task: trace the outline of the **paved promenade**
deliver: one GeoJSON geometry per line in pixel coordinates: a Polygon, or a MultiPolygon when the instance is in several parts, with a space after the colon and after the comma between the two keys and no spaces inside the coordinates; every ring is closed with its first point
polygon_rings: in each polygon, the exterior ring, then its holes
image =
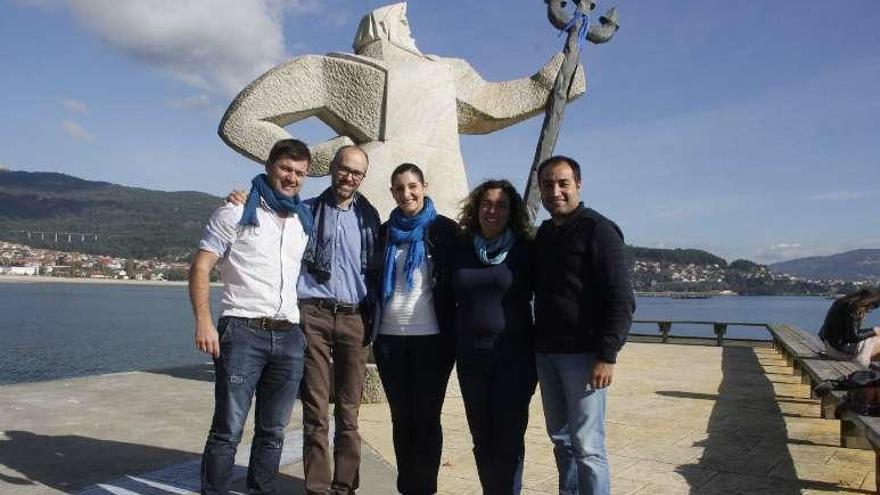
{"type": "MultiPolygon", "coordinates": [[[[818,418],[819,406],[772,349],[731,346],[721,348],[689,345],[629,343],[621,355],[609,398],[608,431],[613,494],[721,494],[874,493],[873,452],[838,448],[838,422],[818,418]]],[[[197,489],[198,459],[210,418],[212,385],[209,367],[152,373],[141,372],[0,387],[0,494],[58,494],[187,494],[197,489]]],[[[445,441],[440,483],[441,494],[480,494],[460,393],[452,381],[443,413],[445,441]]],[[[394,494],[394,461],[387,404],[375,404],[362,407],[361,421],[365,452],[362,473],[362,495],[394,494]]],[[[539,395],[535,395],[527,438],[524,494],[556,494],[556,473],[549,441],[544,432],[539,395]]],[[[300,411],[296,408],[283,458],[282,494],[302,493],[300,411]]]]}

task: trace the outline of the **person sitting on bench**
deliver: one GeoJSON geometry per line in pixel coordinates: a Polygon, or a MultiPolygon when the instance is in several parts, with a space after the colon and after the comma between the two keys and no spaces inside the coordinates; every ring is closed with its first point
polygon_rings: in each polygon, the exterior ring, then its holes
{"type": "Polygon", "coordinates": [[[880,306],[880,289],[862,289],[836,300],[829,309],[819,335],[825,345],[827,355],[833,359],[854,361],[864,366],[869,366],[873,357],[880,354],[880,327],[866,328],[860,328],[863,318],[871,311],[880,306]]]}

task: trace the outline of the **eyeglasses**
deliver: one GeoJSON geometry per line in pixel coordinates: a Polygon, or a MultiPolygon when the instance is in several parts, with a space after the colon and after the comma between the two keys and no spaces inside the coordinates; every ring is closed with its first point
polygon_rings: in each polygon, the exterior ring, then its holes
{"type": "Polygon", "coordinates": [[[365,176],[365,173],[360,171],[354,170],[340,164],[335,166],[335,174],[340,178],[346,178],[351,177],[355,182],[359,182],[363,180],[365,176]]]}

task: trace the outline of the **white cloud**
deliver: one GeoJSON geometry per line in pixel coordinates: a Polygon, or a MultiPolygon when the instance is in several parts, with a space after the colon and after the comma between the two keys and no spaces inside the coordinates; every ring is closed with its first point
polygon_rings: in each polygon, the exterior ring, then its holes
{"type": "Polygon", "coordinates": [[[784,250],[797,249],[802,248],[802,244],[798,243],[782,243],[778,243],[771,246],[770,245],[770,249],[775,250],[784,250]]]}
{"type": "Polygon", "coordinates": [[[80,125],[74,122],[67,120],[61,122],[61,127],[66,134],[75,139],[83,141],[92,141],[95,137],[93,135],[80,125]]]}
{"type": "Polygon", "coordinates": [[[158,69],[191,86],[226,97],[237,92],[267,69],[283,60],[286,56],[282,22],[285,15],[314,11],[320,6],[318,0],[143,0],[122,2],[114,0],[18,0],[25,4],[51,9],[59,3],[65,5],[79,22],[109,45],[137,60],[158,69]]]}
{"type": "Polygon", "coordinates": [[[64,99],[60,101],[61,105],[68,111],[75,114],[85,114],[88,112],[88,108],[86,104],[80,101],[73,99],[64,99]]]}
{"type": "Polygon", "coordinates": [[[167,103],[168,107],[175,109],[202,109],[210,107],[211,103],[210,97],[206,94],[202,93],[203,94],[197,94],[184,97],[168,99],[167,103]]]}

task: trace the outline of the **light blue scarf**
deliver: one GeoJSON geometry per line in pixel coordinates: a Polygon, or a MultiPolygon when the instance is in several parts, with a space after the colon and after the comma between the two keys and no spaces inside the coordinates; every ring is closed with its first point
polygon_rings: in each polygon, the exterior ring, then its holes
{"type": "Polygon", "coordinates": [[[487,265],[496,265],[503,262],[514,243],[515,239],[510,229],[508,227],[500,236],[493,240],[486,240],[483,236],[478,233],[474,234],[473,243],[476,253],[482,262],[487,265]],[[490,259],[489,255],[490,253],[495,253],[490,259]]]}
{"type": "Polygon", "coordinates": [[[414,274],[422,265],[426,258],[425,237],[427,228],[437,216],[433,203],[429,197],[425,197],[423,209],[414,216],[406,216],[397,207],[391,212],[389,220],[389,238],[386,248],[382,292],[382,299],[383,303],[389,299],[394,290],[395,272],[395,262],[398,246],[403,243],[410,243],[404,266],[407,291],[414,287],[414,274]]]}
{"type": "Polygon", "coordinates": [[[245,204],[243,214],[238,224],[244,226],[259,226],[257,215],[257,210],[261,197],[271,209],[277,213],[296,214],[299,218],[305,234],[312,235],[314,220],[311,210],[300,199],[298,195],[292,198],[277,194],[273,188],[269,185],[266,174],[258,174],[252,181],[252,186],[245,204]]]}

